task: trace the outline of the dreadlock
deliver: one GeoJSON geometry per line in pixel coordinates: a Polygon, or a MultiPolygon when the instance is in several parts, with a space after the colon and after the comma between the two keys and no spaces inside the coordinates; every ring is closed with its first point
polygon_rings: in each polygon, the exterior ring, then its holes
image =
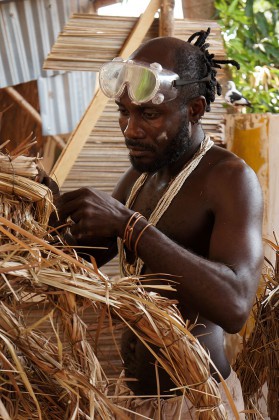
{"type": "Polygon", "coordinates": [[[205,97],[207,106],[205,111],[210,111],[210,104],[214,102],[216,92],[220,97],[222,90],[220,83],[216,80],[217,68],[221,68],[221,64],[230,64],[234,66],[239,70],[240,66],[238,62],[234,60],[218,60],[214,59],[215,55],[208,52],[208,48],[210,44],[205,42],[210,33],[210,28],[208,28],[206,32],[202,30],[191,35],[187,42],[187,48],[180,48],[177,52],[177,57],[175,67],[175,71],[179,74],[181,78],[191,78],[200,79],[210,75],[210,79],[209,82],[203,83],[198,83],[182,88],[181,94],[182,100],[188,100],[193,97],[201,95],[205,97]],[[191,44],[195,38],[197,38],[194,44],[191,44]]]}

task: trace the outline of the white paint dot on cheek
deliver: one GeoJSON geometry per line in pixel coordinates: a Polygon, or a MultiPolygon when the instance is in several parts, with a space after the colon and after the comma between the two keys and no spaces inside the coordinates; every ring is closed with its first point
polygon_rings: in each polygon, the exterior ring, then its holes
{"type": "Polygon", "coordinates": [[[168,140],[168,137],[166,131],[162,132],[156,139],[158,141],[168,140]]]}
{"type": "Polygon", "coordinates": [[[130,120],[129,117],[126,124],[126,125],[123,129],[124,134],[128,128],[130,120]]]}

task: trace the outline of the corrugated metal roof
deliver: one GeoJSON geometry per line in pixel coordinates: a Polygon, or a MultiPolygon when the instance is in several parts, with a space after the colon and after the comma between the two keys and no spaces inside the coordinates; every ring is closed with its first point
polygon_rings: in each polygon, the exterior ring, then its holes
{"type": "Polygon", "coordinates": [[[40,112],[42,119],[42,135],[52,135],[68,133],[72,131],[78,123],[91,100],[94,94],[96,78],[96,73],[88,72],[70,72],[68,73],[46,78],[42,77],[38,78],[38,87],[40,106],[40,112]]]}
{"type": "Polygon", "coordinates": [[[0,88],[34,80],[41,76],[47,76],[59,73],[57,72],[42,70],[42,65],[46,57],[60,32],[70,16],[74,12],[86,11],[86,4],[90,5],[89,0],[23,0],[19,1],[0,1],[0,88]]]}

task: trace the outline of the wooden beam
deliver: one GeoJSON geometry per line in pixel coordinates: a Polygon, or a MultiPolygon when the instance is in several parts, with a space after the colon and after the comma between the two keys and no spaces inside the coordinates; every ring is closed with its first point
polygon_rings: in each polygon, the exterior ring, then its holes
{"type": "Polygon", "coordinates": [[[131,33],[123,45],[120,53],[121,57],[126,58],[140,45],[153,22],[155,13],[160,9],[161,0],[151,0],[148,6],[143,14],[139,18],[136,24],[131,33]]]}
{"type": "Polygon", "coordinates": [[[161,0],[161,6],[159,24],[159,36],[173,36],[174,30],[174,12],[175,0],[161,0]]]}
{"type": "MultiPolygon", "coordinates": [[[[29,114],[31,118],[32,118],[37,122],[39,126],[42,126],[42,121],[41,116],[35,108],[20,94],[17,90],[12,87],[7,87],[2,89],[17,103],[17,104],[29,114]]],[[[59,136],[51,136],[51,138],[55,141],[57,145],[60,149],[64,149],[65,145],[65,143],[61,137],[59,136]]]]}
{"type": "Polygon", "coordinates": [[[42,123],[40,114],[37,111],[17,90],[15,88],[11,87],[6,87],[2,89],[14,100],[14,101],[32,117],[39,125],[42,123]]]}
{"type": "MultiPolygon", "coordinates": [[[[62,152],[53,169],[50,174],[56,181],[60,187],[61,187],[72,167],[78,155],[82,149],[95,125],[103,111],[109,99],[98,89],[93,99],[85,112],[85,113],[69,139],[65,148],[62,152]]],[[[119,55],[127,59],[131,53],[138,47],[143,40],[154,19],[154,15],[160,7],[161,0],[151,0],[145,11],[138,20],[130,35],[127,39],[122,48],[119,55]]]]}

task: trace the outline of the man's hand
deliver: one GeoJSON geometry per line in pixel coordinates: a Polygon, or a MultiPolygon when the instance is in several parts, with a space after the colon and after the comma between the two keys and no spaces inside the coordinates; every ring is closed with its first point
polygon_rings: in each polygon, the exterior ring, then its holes
{"type": "MultiPolygon", "coordinates": [[[[47,174],[43,169],[39,168],[39,172],[37,177],[36,180],[37,182],[45,185],[52,191],[53,197],[53,203],[56,207],[57,200],[59,199],[60,195],[60,191],[58,186],[56,182],[50,177],[47,174]]],[[[49,223],[50,226],[57,227],[59,224],[56,212],[54,210],[50,216],[49,223]]]]}
{"type": "Polygon", "coordinates": [[[127,221],[132,213],[132,211],[128,209],[121,203],[106,193],[90,188],[81,188],[81,189],[66,193],[60,196],[57,202],[57,207],[60,220],[60,223],[66,223],[70,221],[73,223],[70,229],[72,236],[80,243],[86,243],[93,238],[115,238],[123,235],[127,221]]]}
{"type": "Polygon", "coordinates": [[[43,169],[39,168],[39,172],[37,177],[36,180],[37,182],[45,185],[51,190],[53,194],[54,200],[58,198],[60,194],[60,191],[58,186],[56,182],[50,177],[47,174],[43,169]]]}

